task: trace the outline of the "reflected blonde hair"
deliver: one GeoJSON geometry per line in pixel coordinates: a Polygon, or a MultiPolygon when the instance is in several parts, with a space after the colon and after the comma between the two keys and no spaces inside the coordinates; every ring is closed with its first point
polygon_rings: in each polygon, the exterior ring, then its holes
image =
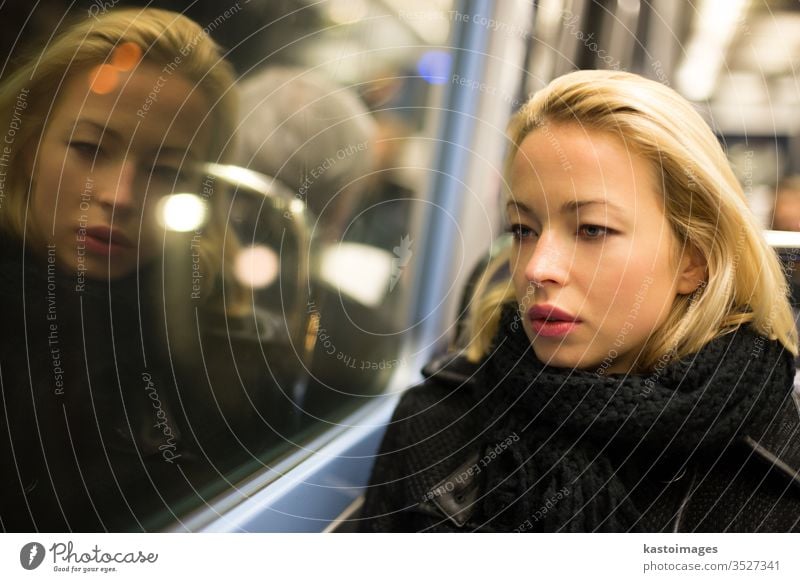
{"type": "MultiPolygon", "coordinates": [[[[762,335],[778,341],[796,356],[799,342],[788,297],[787,283],[776,254],[767,244],[718,141],[700,115],[677,92],[661,84],[630,73],[611,71],[578,71],[557,78],[531,98],[512,119],[509,129],[511,146],[506,165],[506,177],[523,140],[532,132],[547,126],[557,133],[559,124],[574,124],[617,136],[651,164],[661,188],[665,214],[677,240],[678,252],[694,249],[706,260],[706,280],[693,295],[678,295],[665,322],[651,334],[637,361],[637,371],[651,370],[656,366],[697,352],[712,339],[747,323],[762,335]]],[[[516,302],[514,289],[507,277],[497,283],[497,276],[485,276],[474,301],[466,356],[476,362],[486,355],[498,327],[501,306],[516,302]]],[[[511,254],[508,249],[490,263],[490,273],[507,269],[511,254]]]]}
{"type": "MultiPolygon", "coordinates": [[[[13,169],[8,174],[0,218],[0,229],[6,235],[22,241],[26,230],[25,217],[31,177],[27,173],[14,168],[27,168],[26,157],[35,151],[45,130],[48,116],[55,108],[61,90],[74,72],[87,70],[108,60],[119,45],[131,42],[139,46],[143,52],[142,61],[161,67],[176,63],[173,73],[189,81],[207,100],[211,130],[208,160],[221,164],[228,163],[234,154],[230,144],[238,116],[234,71],[222,55],[220,49],[198,24],[178,13],[157,9],[114,9],[94,18],[85,17],[59,35],[12,74],[0,87],[0,122],[8,128],[16,109],[21,115],[20,127],[10,147],[8,166],[13,169]],[[26,104],[21,110],[19,97],[22,93],[26,104]]],[[[223,264],[227,275],[238,244],[225,222],[227,207],[225,197],[216,191],[211,201],[211,217],[199,246],[200,259],[207,277],[212,280],[222,274],[223,264]]],[[[33,232],[29,223],[27,234],[35,239],[42,234],[33,232]]]]}

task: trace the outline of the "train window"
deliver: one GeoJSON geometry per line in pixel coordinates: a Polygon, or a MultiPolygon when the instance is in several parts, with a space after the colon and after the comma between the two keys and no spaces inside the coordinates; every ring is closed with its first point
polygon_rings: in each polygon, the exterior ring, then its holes
{"type": "Polygon", "coordinates": [[[427,203],[422,186],[430,174],[432,119],[425,111],[450,68],[448,2],[424,3],[425,19],[388,9],[392,3],[344,1],[309,3],[297,0],[186,4],[167,2],[94,2],[2,7],[4,20],[31,43],[5,42],[1,85],[11,142],[0,159],[4,213],[23,182],[30,185],[28,212],[15,228],[3,217],[2,309],[9,325],[3,333],[1,373],[8,456],[3,458],[5,481],[0,519],[5,530],[153,530],[176,522],[249,476],[296,452],[387,387],[391,378],[406,367],[404,356],[412,286],[405,271],[418,250],[416,238],[427,203]],[[87,61],[80,42],[59,46],[58,34],[89,35],[103,25],[114,38],[106,53],[87,61]],[[211,56],[209,38],[218,43],[236,81],[237,98],[211,56]],[[196,23],[178,47],[169,44],[187,21],[151,9],[176,10],[196,23]],[[30,66],[37,58],[62,70],[42,83],[46,70],[30,66]],[[217,71],[199,77],[190,67],[210,67],[217,71]],[[72,68],[57,64],[72,57],[85,63],[72,68]],[[53,48],[69,52],[52,59],[53,48]]]}

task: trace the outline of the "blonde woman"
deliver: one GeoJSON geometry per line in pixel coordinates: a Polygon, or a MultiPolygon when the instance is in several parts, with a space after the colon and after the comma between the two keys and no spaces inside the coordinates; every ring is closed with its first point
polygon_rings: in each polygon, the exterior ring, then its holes
{"type": "Polygon", "coordinates": [[[800,529],[798,409],[791,395],[797,339],[778,258],[763,239],[716,138],[693,108],[670,88],[629,73],[582,70],[559,78],[533,96],[511,121],[506,210],[513,241],[507,252],[496,260],[471,306],[471,332],[462,354],[428,370],[429,380],[403,397],[377,457],[364,512],[366,530],[595,532],[652,531],[787,531],[800,529]]]}
{"type": "Polygon", "coordinates": [[[186,476],[197,470],[192,461],[206,455],[228,425],[237,426],[236,412],[252,412],[252,402],[236,392],[237,377],[232,368],[219,391],[223,366],[195,373],[191,382],[180,380],[190,350],[194,368],[201,369],[194,313],[220,312],[235,296],[236,283],[225,273],[237,241],[226,230],[227,204],[215,181],[202,173],[206,162],[225,163],[237,117],[233,70],[201,27],[179,14],[158,10],[115,10],[76,23],[38,51],[3,84],[0,90],[0,124],[6,131],[0,152],[2,167],[0,308],[4,325],[0,348],[3,390],[2,499],[0,503],[0,528],[13,530],[140,529],[147,514],[184,493],[193,493],[186,476]],[[205,199],[211,212],[206,226],[172,241],[157,216],[160,199],[174,192],[193,192],[205,199]],[[184,310],[193,317],[180,320],[175,310],[184,310]]]}

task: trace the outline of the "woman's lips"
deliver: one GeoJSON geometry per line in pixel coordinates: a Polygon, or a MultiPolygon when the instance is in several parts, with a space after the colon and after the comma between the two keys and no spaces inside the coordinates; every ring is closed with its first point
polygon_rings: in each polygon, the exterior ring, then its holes
{"type": "Polygon", "coordinates": [[[543,337],[561,337],[565,336],[574,330],[581,322],[578,318],[554,306],[544,304],[531,307],[527,313],[532,330],[537,335],[543,337]]]}
{"type": "Polygon", "coordinates": [[[85,242],[87,250],[95,254],[106,255],[116,255],[128,251],[134,247],[131,241],[125,235],[115,231],[108,227],[101,226],[86,228],[85,242]]]}

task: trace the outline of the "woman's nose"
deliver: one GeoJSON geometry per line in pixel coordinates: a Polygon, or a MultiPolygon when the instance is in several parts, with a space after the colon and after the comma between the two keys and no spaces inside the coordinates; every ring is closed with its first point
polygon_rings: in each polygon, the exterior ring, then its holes
{"type": "Polygon", "coordinates": [[[115,171],[110,171],[102,178],[102,182],[97,187],[97,201],[105,208],[111,210],[115,213],[123,213],[134,209],[137,203],[137,195],[134,188],[134,184],[136,172],[136,165],[131,161],[125,161],[118,166],[115,171]]]}
{"type": "Polygon", "coordinates": [[[537,287],[541,287],[548,283],[562,285],[567,282],[569,273],[569,264],[572,259],[571,254],[566,252],[565,245],[559,241],[556,233],[544,231],[537,240],[532,254],[528,260],[525,269],[525,274],[528,280],[534,283],[537,287]]]}

